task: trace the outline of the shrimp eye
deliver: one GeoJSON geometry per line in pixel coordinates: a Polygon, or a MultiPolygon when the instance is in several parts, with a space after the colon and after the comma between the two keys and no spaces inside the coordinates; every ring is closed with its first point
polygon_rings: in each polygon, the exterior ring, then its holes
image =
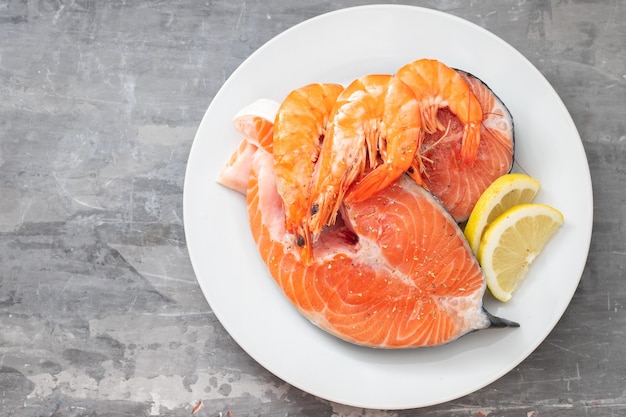
{"type": "Polygon", "coordinates": [[[299,235],[297,237],[296,243],[298,247],[303,247],[305,244],[305,240],[303,236],[299,235]]]}
{"type": "Polygon", "coordinates": [[[319,211],[319,205],[317,204],[313,204],[311,208],[311,215],[316,215],[319,211]]]}

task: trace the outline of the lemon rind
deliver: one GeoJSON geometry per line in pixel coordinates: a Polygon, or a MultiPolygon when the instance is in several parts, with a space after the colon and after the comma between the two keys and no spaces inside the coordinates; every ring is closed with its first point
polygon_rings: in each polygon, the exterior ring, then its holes
{"type": "Polygon", "coordinates": [[[510,173],[502,176],[497,179],[486,189],[478,200],[466,224],[464,233],[474,254],[478,253],[481,238],[488,225],[487,220],[494,207],[502,201],[504,197],[512,191],[518,189],[530,190],[532,195],[529,201],[523,201],[519,203],[531,203],[541,187],[539,181],[525,174],[517,173],[510,173]],[[523,187],[518,186],[523,183],[523,187]]]}

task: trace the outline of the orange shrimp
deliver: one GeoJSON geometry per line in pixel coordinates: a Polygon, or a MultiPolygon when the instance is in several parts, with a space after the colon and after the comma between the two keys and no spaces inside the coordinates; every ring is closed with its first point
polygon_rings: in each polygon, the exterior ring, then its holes
{"type": "Polygon", "coordinates": [[[361,200],[390,184],[410,166],[417,148],[420,129],[410,125],[419,119],[419,106],[412,91],[396,77],[388,74],[369,74],[353,81],[340,95],[330,120],[327,135],[324,141],[313,179],[310,198],[310,230],[314,236],[318,236],[324,226],[333,224],[348,189],[367,168],[377,168],[379,154],[386,158],[379,170],[370,171],[374,175],[359,189],[353,200],[361,200]]]}
{"type": "Polygon", "coordinates": [[[398,70],[397,75],[400,79],[412,88],[418,101],[421,105],[421,111],[422,123],[427,133],[432,133],[445,130],[446,128],[437,116],[438,109],[448,107],[453,114],[457,116],[464,126],[461,153],[461,157],[466,164],[471,164],[476,158],[480,137],[480,126],[483,119],[482,110],[480,104],[467,83],[455,70],[436,60],[428,59],[419,59],[404,66],[398,70]]]}
{"type": "Polygon", "coordinates": [[[325,136],[328,119],[338,96],[343,90],[343,85],[329,84],[310,84],[292,91],[281,104],[276,115],[274,124],[273,153],[277,187],[285,208],[286,226],[287,230],[295,235],[297,244],[305,261],[310,260],[311,242],[307,219],[310,184],[315,164],[319,155],[321,142],[325,136]]]}
{"type": "Polygon", "coordinates": [[[382,123],[391,126],[380,140],[378,152],[383,162],[366,174],[347,194],[346,201],[350,203],[360,202],[390,185],[409,168],[414,160],[419,157],[416,153],[420,148],[423,135],[419,107],[417,101],[410,98],[412,94],[409,87],[399,79],[394,77],[390,81],[385,100],[389,103],[399,103],[398,105],[386,106],[383,110],[382,123]]]}

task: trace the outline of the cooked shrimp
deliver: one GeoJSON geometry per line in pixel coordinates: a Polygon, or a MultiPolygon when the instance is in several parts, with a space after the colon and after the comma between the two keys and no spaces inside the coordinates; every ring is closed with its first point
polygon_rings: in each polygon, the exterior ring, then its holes
{"type": "Polygon", "coordinates": [[[438,109],[448,107],[451,112],[458,117],[464,128],[462,141],[461,156],[465,163],[470,164],[476,159],[480,137],[480,126],[483,119],[482,110],[480,104],[467,83],[456,71],[437,60],[425,59],[419,59],[402,67],[397,73],[398,77],[413,89],[415,95],[421,106],[422,123],[427,133],[432,133],[445,130],[446,128],[437,116],[438,109]]]}
{"type": "Polygon", "coordinates": [[[443,136],[441,132],[425,135],[420,152],[424,169],[422,177],[425,185],[455,219],[459,223],[467,220],[478,199],[490,184],[497,178],[509,172],[513,164],[514,146],[513,118],[504,104],[484,82],[469,74],[457,69],[457,71],[466,81],[479,101],[483,112],[483,120],[481,124],[481,138],[476,159],[473,164],[468,165],[463,162],[461,156],[463,129],[462,123],[447,109],[439,110],[439,119],[450,128],[443,136]]]}
{"type": "Polygon", "coordinates": [[[301,249],[301,254],[305,260],[310,259],[310,235],[307,219],[310,184],[315,164],[319,155],[321,142],[324,137],[329,116],[338,96],[343,90],[343,86],[336,84],[311,84],[292,91],[285,99],[278,110],[274,124],[273,153],[277,187],[285,208],[286,224],[287,230],[295,235],[297,244],[301,249]]]}
{"type": "Polygon", "coordinates": [[[367,168],[376,168],[379,162],[379,154],[385,158],[380,170],[372,171],[373,176],[358,191],[357,197],[361,200],[392,182],[409,167],[417,148],[420,129],[410,124],[419,120],[419,106],[412,91],[397,78],[388,74],[370,74],[362,77],[352,82],[338,97],[316,167],[310,194],[310,229],[314,236],[318,236],[325,224],[333,224],[348,189],[367,168]]]}
{"type": "MultiPolygon", "coordinates": [[[[418,102],[411,97],[414,95],[408,86],[394,76],[390,81],[385,99],[385,103],[392,103],[392,106],[385,105],[380,123],[389,127],[386,132],[380,132],[378,153],[383,161],[375,169],[367,173],[348,193],[345,201],[352,202],[360,202],[390,185],[410,167],[413,161],[420,158],[415,152],[420,148],[423,134],[418,102]]],[[[421,181],[417,181],[421,186],[421,181]]]]}

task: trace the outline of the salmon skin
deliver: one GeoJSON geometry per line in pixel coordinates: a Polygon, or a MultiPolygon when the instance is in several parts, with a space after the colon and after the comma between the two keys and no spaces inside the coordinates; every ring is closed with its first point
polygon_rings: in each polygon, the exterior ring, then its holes
{"type": "Polygon", "coordinates": [[[422,158],[424,166],[423,181],[425,185],[441,202],[459,224],[467,219],[479,197],[494,180],[512,170],[514,158],[514,128],[513,118],[503,102],[497,96],[483,81],[471,74],[460,70],[456,70],[468,84],[481,105],[483,116],[480,128],[480,140],[476,158],[472,164],[464,163],[461,156],[462,150],[463,124],[447,108],[439,109],[438,116],[441,122],[448,127],[447,131],[426,134],[422,146],[422,158]]]}
{"type": "Polygon", "coordinates": [[[395,183],[361,202],[343,206],[339,220],[331,227],[325,229],[313,246],[313,263],[301,262],[295,236],[287,232],[285,226],[285,213],[276,185],[271,154],[258,150],[252,163],[246,199],[251,230],[261,256],[271,275],[284,294],[299,311],[314,324],[333,335],[350,343],[377,348],[409,348],[441,345],[452,341],[469,332],[490,327],[519,326],[513,322],[495,317],[484,310],[482,303],[486,282],[481,270],[456,222],[430,193],[403,174],[395,183]]]}

